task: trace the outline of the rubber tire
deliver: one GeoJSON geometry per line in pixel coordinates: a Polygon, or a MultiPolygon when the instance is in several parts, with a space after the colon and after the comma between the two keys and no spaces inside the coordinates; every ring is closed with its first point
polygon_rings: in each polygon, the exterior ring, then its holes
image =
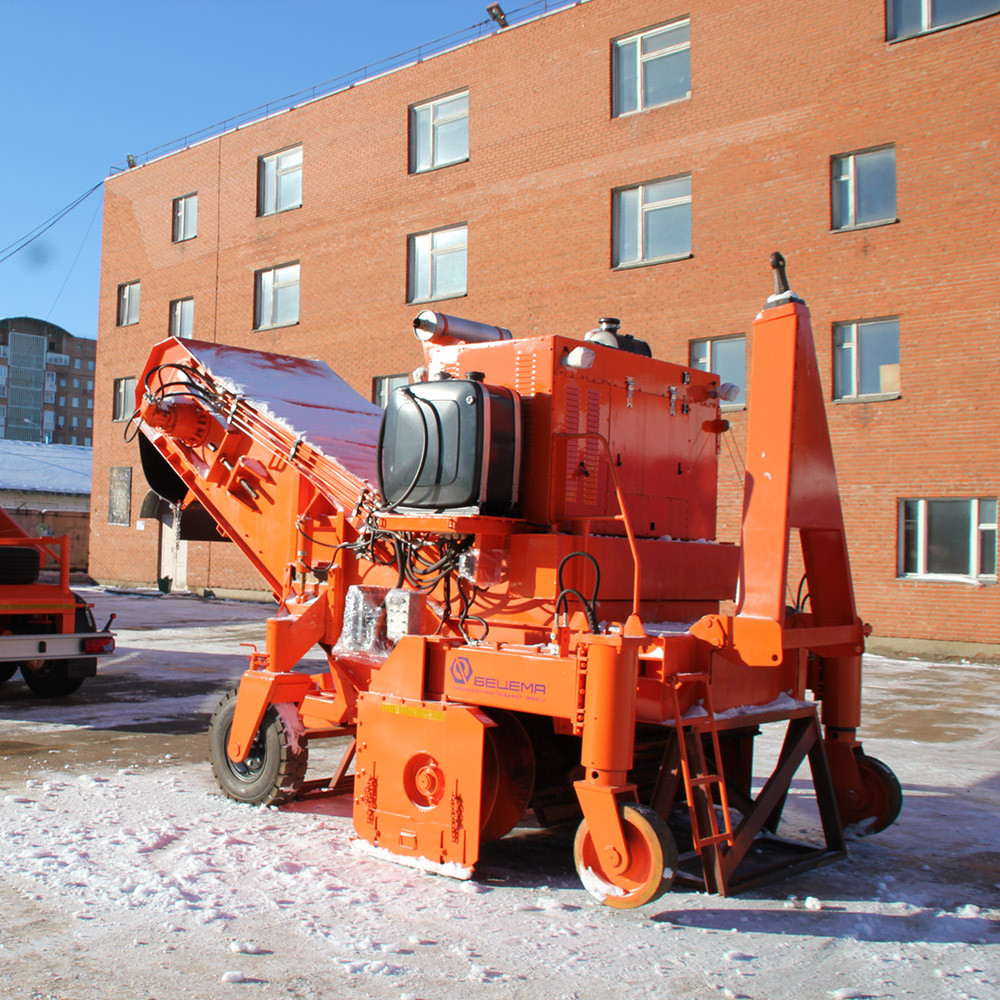
{"type": "Polygon", "coordinates": [[[227,752],[229,738],[236,707],[237,693],[235,689],[227,693],[220,702],[209,724],[209,754],[214,776],[224,794],[233,800],[255,805],[279,805],[294,799],[302,785],[308,764],[308,747],[301,733],[301,724],[295,707],[287,704],[271,705],[267,709],[248,758],[242,763],[234,763],[227,752]]]}
{"type": "MultiPolygon", "coordinates": [[[[96,658],[88,658],[83,660],[77,659],[70,661],[61,659],[46,661],[40,669],[33,670],[26,663],[14,664],[14,668],[20,666],[22,677],[27,685],[36,696],[47,698],[64,697],[74,693],[81,687],[85,678],[96,673],[96,658]],[[70,676],[70,663],[79,669],[73,671],[80,676],[70,676]]],[[[74,593],[76,607],[74,630],[78,633],[96,633],[96,627],[90,607],[80,596],[74,593]]]]}
{"type": "Polygon", "coordinates": [[[574,843],[574,858],[578,874],[590,894],[600,902],[615,908],[634,908],[653,901],[661,896],[673,886],[678,860],[678,852],[675,840],[664,819],[650,805],[627,803],[619,807],[630,855],[630,866],[620,875],[608,875],[602,868],[598,851],[593,842],[585,819],[580,823],[574,843]],[[601,892],[601,882],[622,891],[621,895],[601,892]]]}
{"type": "Polygon", "coordinates": [[[9,584],[20,585],[33,583],[37,581],[39,575],[40,561],[39,550],[33,547],[21,546],[0,546],[0,584],[9,584]]]}
{"type": "Polygon", "coordinates": [[[84,681],[84,677],[69,677],[69,660],[50,660],[44,662],[39,669],[31,669],[27,663],[22,663],[20,667],[22,678],[33,693],[39,697],[50,698],[65,697],[74,693],[80,688],[84,681]]]}
{"type": "Polygon", "coordinates": [[[10,679],[17,671],[19,667],[19,662],[9,662],[7,663],[0,663],[0,683],[3,683],[10,679]]]}
{"type": "Polygon", "coordinates": [[[863,823],[867,820],[871,820],[861,834],[866,836],[880,832],[889,827],[899,816],[902,806],[903,795],[899,780],[890,767],[877,758],[862,754],[857,761],[865,789],[867,793],[864,808],[860,809],[858,818],[848,817],[844,822],[855,823],[863,823]]]}

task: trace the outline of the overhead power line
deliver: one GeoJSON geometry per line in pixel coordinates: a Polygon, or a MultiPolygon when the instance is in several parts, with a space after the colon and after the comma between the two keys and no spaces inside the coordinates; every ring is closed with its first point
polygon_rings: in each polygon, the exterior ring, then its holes
{"type": "Polygon", "coordinates": [[[103,185],[103,181],[96,184],[50,218],[17,240],[0,249],[0,263],[4,262],[25,248],[51,228],[70,212],[81,204],[103,185]]]}

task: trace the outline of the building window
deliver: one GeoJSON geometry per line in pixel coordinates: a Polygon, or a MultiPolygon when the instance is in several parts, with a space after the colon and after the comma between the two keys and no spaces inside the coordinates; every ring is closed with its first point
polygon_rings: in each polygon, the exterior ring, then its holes
{"type": "Polygon", "coordinates": [[[410,236],[409,259],[409,294],[407,299],[411,302],[438,299],[464,295],[466,291],[467,269],[467,225],[410,236]]]}
{"type": "MultiPolygon", "coordinates": [[[[132,471],[131,467],[111,467],[109,482],[109,502],[108,523],[115,525],[129,525],[131,512],[131,483],[132,471]]],[[[76,436],[72,436],[71,443],[76,444],[76,436]]]]}
{"type": "Polygon", "coordinates": [[[384,409],[387,405],[388,398],[393,389],[401,385],[406,385],[410,382],[408,373],[372,377],[372,401],[384,409]]]}
{"type": "Polygon", "coordinates": [[[118,289],[118,309],[117,326],[135,325],[139,320],[140,282],[136,281],[120,285],[118,289]]]}
{"type": "Polygon", "coordinates": [[[87,369],[90,371],[94,371],[95,367],[95,363],[92,359],[87,361],[87,369]]]}
{"type": "Polygon", "coordinates": [[[722,404],[722,409],[746,407],[746,339],[744,335],[697,340],[691,341],[689,345],[689,365],[694,368],[717,374],[721,384],[729,383],[739,388],[739,394],[732,399],[722,404]]]}
{"type": "Polygon", "coordinates": [[[887,20],[887,37],[891,39],[904,38],[1000,12],[1000,2],[996,0],[887,0],[886,6],[887,20]]]}
{"type": "Polygon", "coordinates": [[[997,576],[997,497],[974,499],[904,499],[899,502],[899,575],[903,577],[913,576],[995,580],[997,576]]]}
{"type": "Polygon", "coordinates": [[[197,194],[193,193],[173,200],[173,218],[172,239],[174,243],[194,238],[197,234],[197,211],[198,201],[197,194]]]}
{"type": "Polygon", "coordinates": [[[691,176],[685,175],[619,190],[614,193],[614,265],[619,266],[683,258],[691,254],[691,176]]]}
{"type": "Polygon", "coordinates": [[[81,369],[82,365],[81,364],[81,359],[77,358],[73,362],[73,367],[76,369],[81,369]]]}
{"type": "Polygon", "coordinates": [[[255,329],[265,329],[296,324],[299,319],[299,289],[300,267],[298,263],[294,263],[256,272],[256,306],[255,329]]]}
{"type": "Polygon", "coordinates": [[[57,426],[61,429],[65,427],[65,416],[61,414],[57,416],[57,426]]]}
{"type": "Polygon", "coordinates": [[[690,22],[686,20],[650,30],[615,41],[613,51],[614,115],[618,116],[688,98],[691,87],[690,58],[690,22]]]}
{"type": "Polygon", "coordinates": [[[191,296],[183,299],[173,300],[170,304],[170,336],[181,338],[189,338],[193,336],[193,322],[194,300],[191,296]]]}
{"type": "Polygon", "coordinates": [[[75,429],[79,426],[79,417],[75,415],[71,417],[71,427],[75,429]]]}
{"type": "Polygon", "coordinates": [[[839,230],[896,222],[896,175],[895,150],[892,146],[838,156],[832,158],[831,175],[832,229],[839,230]]]}
{"type": "Polygon", "coordinates": [[[303,153],[301,145],[293,148],[259,158],[258,187],[258,215],[264,216],[281,212],[300,207],[302,203],[302,169],[303,153]]]}
{"type": "Polygon", "coordinates": [[[898,319],[836,323],[833,328],[834,355],[833,374],[833,398],[839,400],[856,399],[875,396],[898,396],[900,391],[899,328],[898,319]]]}
{"type": "Polygon", "coordinates": [[[129,419],[135,410],[135,395],[136,379],[133,377],[115,378],[113,389],[113,421],[124,421],[129,419]]]}
{"type": "Polygon", "coordinates": [[[421,172],[467,160],[469,156],[468,125],[469,107],[468,92],[433,101],[411,108],[410,128],[411,132],[411,172],[421,172]]]}
{"type": "Polygon", "coordinates": [[[71,407],[75,408],[79,408],[79,398],[74,395],[71,399],[71,407]]]}
{"type": "Polygon", "coordinates": [[[79,378],[73,378],[72,382],[72,386],[74,389],[78,389],[82,386],[79,378]]]}
{"type": "Polygon", "coordinates": [[[42,429],[46,431],[50,431],[55,429],[55,412],[51,410],[44,410],[43,413],[42,429]]]}

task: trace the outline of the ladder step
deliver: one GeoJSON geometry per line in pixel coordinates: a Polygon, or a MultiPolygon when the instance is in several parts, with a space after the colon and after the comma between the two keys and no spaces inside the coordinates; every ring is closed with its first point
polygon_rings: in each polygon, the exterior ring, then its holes
{"type": "Polygon", "coordinates": [[[713,775],[696,776],[689,778],[689,784],[698,786],[719,785],[723,785],[723,780],[721,776],[717,774],[711,774],[713,775]]]}
{"type": "Polygon", "coordinates": [[[711,836],[705,837],[699,837],[694,841],[696,848],[700,849],[703,846],[709,846],[720,843],[732,843],[732,835],[727,832],[711,836]]]}

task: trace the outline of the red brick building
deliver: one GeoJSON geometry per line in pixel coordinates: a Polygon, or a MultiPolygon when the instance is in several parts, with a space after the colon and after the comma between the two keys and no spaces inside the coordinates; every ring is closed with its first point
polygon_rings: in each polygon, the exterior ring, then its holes
{"type": "MultiPolygon", "coordinates": [[[[91,571],[102,582],[151,582],[158,576],[218,592],[261,589],[260,580],[231,544],[190,542],[179,569],[177,540],[152,517],[135,445],[123,442],[130,386],[154,342],[171,333],[323,359],[365,395],[384,387],[374,377],[407,372],[421,363],[410,322],[427,300],[444,312],[507,326],[518,336],[584,332],[609,313],[662,357],[711,367],[743,385],[752,352],[751,323],[770,289],[768,254],[778,248],[787,257],[792,286],[810,305],[843,495],[860,611],[878,636],[1000,645],[1000,600],[996,564],[1000,465],[991,417],[1000,385],[1000,307],[998,301],[1000,146],[1000,4],[992,0],[800,4],[793,17],[776,5],[697,0],[676,7],[651,0],[585,0],[110,177],[106,183],[97,378],[91,571]]],[[[748,398],[731,407],[732,433],[721,457],[720,536],[736,538],[740,502],[748,398]]]]}

